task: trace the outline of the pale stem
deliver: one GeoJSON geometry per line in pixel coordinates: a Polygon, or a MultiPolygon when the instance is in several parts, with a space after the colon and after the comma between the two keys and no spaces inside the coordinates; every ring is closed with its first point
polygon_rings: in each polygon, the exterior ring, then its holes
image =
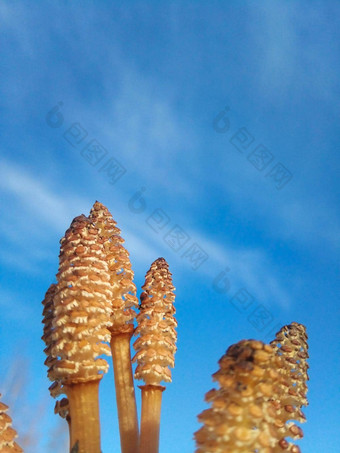
{"type": "Polygon", "coordinates": [[[140,453],[159,453],[159,444],[160,422],[161,411],[162,393],[165,389],[165,387],[158,385],[145,385],[139,387],[142,391],[142,404],[141,425],[140,448],[140,453]]]}
{"type": "Polygon", "coordinates": [[[99,402],[98,397],[100,379],[84,383],[70,384],[64,386],[69,401],[71,422],[70,425],[70,441],[71,449],[78,441],[78,448],[77,452],[82,453],[101,453],[100,440],[99,402]]]}
{"type": "Polygon", "coordinates": [[[67,425],[68,423],[69,437],[69,445],[70,451],[72,447],[71,440],[71,418],[69,414],[66,417],[67,425]]]}
{"type": "Polygon", "coordinates": [[[126,333],[114,334],[111,337],[111,347],[113,363],[116,394],[116,398],[118,414],[121,446],[122,453],[138,453],[139,437],[137,411],[135,393],[132,369],[131,361],[130,340],[133,332],[126,333]]]}

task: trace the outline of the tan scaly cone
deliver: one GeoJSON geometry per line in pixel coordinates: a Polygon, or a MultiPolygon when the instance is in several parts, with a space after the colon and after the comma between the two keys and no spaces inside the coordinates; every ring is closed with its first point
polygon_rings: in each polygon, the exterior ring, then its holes
{"type": "Polygon", "coordinates": [[[136,296],[136,288],[133,282],[134,275],[132,270],[128,252],[123,246],[124,241],[120,231],[107,208],[99,202],[95,202],[90,213],[90,218],[98,229],[104,244],[104,248],[110,273],[110,280],[113,294],[112,303],[112,324],[110,328],[111,336],[111,347],[114,372],[117,405],[122,453],[138,453],[139,436],[137,410],[132,370],[130,342],[134,329],[133,324],[136,312],[132,309],[138,307],[138,300],[136,296]]]}
{"type": "Polygon", "coordinates": [[[159,258],[152,264],[150,270],[146,273],[145,283],[142,288],[140,312],[137,317],[138,326],[134,334],[141,336],[134,342],[134,348],[137,352],[133,360],[138,364],[134,378],[143,380],[146,385],[140,387],[142,391],[142,411],[141,422],[140,453],[159,453],[159,440],[160,420],[162,393],[166,388],[160,385],[162,381],[171,382],[171,373],[169,366],[174,368],[174,354],[176,350],[175,344],[177,337],[175,329],[177,323],[174,317],[175,309],[173,304],[175,298],[171,275],[167,263],[163,258],[159,258]]]}
{"type": "MultiPolygon", "coordinates": [[[[53,330],[53,326],[54,308],[53,299],[57,288],[57,284],[51,284],[46,293],[42,303],[44,307],[43,314],[44,333],[41,338],[45,343],[46,347],[44,351],[47,357],[44,363],[50,370],[53,364],[57,362],[57,357],[52,356],[52,350],[53,342],[52,338],[53,330]]],[[[70,435],[71,435],[70,417],[69,410],[69,403],[66,397],[61,399],[62,400],[56,402],[54,412],[59,415],[67,421],[70,435]]],[[[63,393],[63,387],[60,381],[54,381],[52,385],[49,387],[50,395],[55,398],[63,393]]]]}
{"type": "Polygon", "coordinates": [[[285,417],[276,403],[282,399],[283,389],[290,386],[290,377],[284,377],[285,364],[281,357],[277,356],[273,347],[254,340],[244,340],[228,348],[226,353],[219,361],[220,369],[212,376],[219,384],[219,389],[213,389],[206,394],[206,400],[212,407],[204,411],[198,416],[200,422],[205,425],[195,435],[197,449],[195,453],[248,453],[254,451],[258,451],[262,453],[277,453],[282,452],[299,453],[300,449],[295,445],[286,441],[285,436],[300,439],[301,429],[292,423],[287,426],[285,417]]]}
{"type": "Polygon", "coordinates": [[[23,449],[13,440],[17,437],[17,433],[12,427],[12,421],[11,417],[7,413],[9,407],[0,401],[0,453],[23,453],[23,449]]]}
{"type": "MultiPolygon", "coordinates": [[[[301,409],[308,404],[306,395],[307,391],[308,371],[309,366],[307,362],[308,354],[308,349],[306,329],[304,325],[294,322],[289,325],[283,326],[277,334],[275,338],[271,343],[277,355],[281,357],[283,361],[284,367],[280,369],[290,385],[282,389],[283,394],[277,404],[278,409],[281,411],[281,418],[285,420],[287,426],[292,425],[289,420],[293,419],[302,422],[306,421],[305,416],[301,409]]],[[[303,434],[299,427],[301,438],[303,434]]]]}
{"type": "Polygon", "coordinates": [[[110,335],[108,329],[110,325],[112,290],[111,292],[110,278],[102,241],[99,237],[98,230],[88,218],[82,215],[74,219],[61,242],[59,271],[57,275],[57,287],[53,299],[54,308],[51,356],[58,358],[51,366],[49,372],[49,378],[62,386],[62,390],[68,397],[71,422],[71,445],[73,446],[78,442],[78,453],[100,453],[100,432],[98,395],[100,378],[108,371],[108,363],[103,359],[97,357],[103,354],[111,355],[109,346],[103,342],[110,341],[110,335]]]}

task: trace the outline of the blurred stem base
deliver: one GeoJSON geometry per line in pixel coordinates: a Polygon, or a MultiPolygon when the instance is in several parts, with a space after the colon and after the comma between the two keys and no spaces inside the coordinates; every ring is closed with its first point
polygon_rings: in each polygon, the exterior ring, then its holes
{"type": "Polygon", "coordinates": [[[160,420],[161,412],[162,393],[165,389],[165,387],[158,385],[145,385],[143,386],[139,386],[142,392],[142,407],[141,424],[140,447],[139,453],[159,453],[159,448],[160,420]]]}
{"type": "Polygon", "coordinates": [[[138,453],[139,439],[138,420],[134,384],[132,370],[131,359],[130,342],[133,331],[127,333],[113,334],[110,342],[112,354],[116,394],[117,408],[118,412],[121,447],[122,453],[138,453]]]}
{"type": "Polygon", "coordinates": [[[82,453],[100,453],[100,433],[99,410],[99,402],[98,398],[99,390],[99,379],[85,383],[69,384],[64,386],[70,405],[70,417],[71,421],[70,426],[70,438],[71,452],[74,445],[78,442],[78,446],[77,452],[82,453]]]}

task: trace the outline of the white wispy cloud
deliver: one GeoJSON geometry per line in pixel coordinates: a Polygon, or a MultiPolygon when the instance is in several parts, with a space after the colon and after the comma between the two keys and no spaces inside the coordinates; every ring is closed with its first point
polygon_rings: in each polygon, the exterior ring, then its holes
{"type": "Polygon", "coordinates": [[[337,84],[337,58],[336,41],[332,38],[332,34],[320,34],[316,31],[330,25],[328,18],[330,8],[311,8],[309,4],[303,2],[299,3],[294,2],[273,2],[267,0],[258,5],[248,1],[250,15],[249,28],[255,48],[261,50],[261,57],[258,62],[258,72],[253,75],[258,84],[259,89],[263,90],[265,96],[269,95],[277,102],[288,102],[293,92],[311,93],[319,99],[332,100],[337,84]],[[316,32],[308,37],[301,32],[301,21],[313,25],[316,32]],[[322,52],[323,47],[328,48],[328,52],[322,52]]]}
{"type": "MultiPolygon", "coordinates": [[[[123,161],[128,170],[135,172],[144,177],[145,183],[165,189],[171,188],[172,195],[193,196],[195,187],[192,183],[192,176],[198,163],[197,157],[198,137],[191,129],[183,124],[177,110],[174,106],[176,96],[162,88],[158,80],[141,73],[121,58],[117,57],[120,63],[115,71],[118,80],[115,88],[108,77],[103,77],[102,88],[105,93],[105,98],[112,100],[104,110],[101,106],[81,106],[79,110],[84,125],[91,125],[91,129],[97,131],[101,141],[106,144],[114,156],[123,161]]],[[[110,68],[108,75],[114,69],[110,68]]]]}
{"type": "Polygon", "coordinates": [[[16,214],[27,213],[31,216],[36,216],[51,228],[59,230],[65,226],[65,220],[74,217],[74,211],[79,213],[88,208],[88,201],[74,194],[70,197],[64,193],[58,195],[46,182],[42,182],[41,176],[37,175],[31,175],[28,171],[21,167],[2,159],[0,162],[0,190],[12,196],[16,201],[20,202],[20,209],[17,210],[16,214]]]}
{"type": "MultiPolygon", "coordinates": [[[[0,191],[15,199],[15,214],[12,218],[11,241],[21,243],[21,256],[16,252],[5,251],[0,254],[0,259],[7,264],[21,269],[26,272],[37,273],[40,268],[39,263],[53,258],[40,244],[40,235],[35,233],[35,239],[30,243],[30,247],[22,248],[23,239],[40,229],[46,228],[59,231],[65,231],[72,218],[81,212],[88,213],[93,201],[83,199],[71,192],[66,195],[57,193],[52,187],[59,187],[56,181],[48,183],[41,181],[37,181],[37,177],[19,166],[3,159],[0,166],[0,191]],[[33,217],[37,220],[27,225],[23,221],[26,216],[33,217]]],[[[245,286],[258,297],[265,300],[272,300],[285,308],[288,304],[288,299],[278,279],[271,270],[272,266],[264,251],[260,249],[237,248],[220,244],[206,236],[202,231],[188,231],[190,237],[198,243],[209,255],[209,265],[201,267],[200,271],[212,278],[227,266],[230,266],[233,284],[245,286]]],[[[116,204],[117,213],[119,212],[120,223],[124,226],[123,235],[126,239],[127,248],[132,251],[134,265],[145,272],[152,261],[165,252],[178,263],[187,267],[190,273],[190,263],[186,263],[179,255],[173,254],[164,241],[162,237],[157,235],[142,221],[135,222],[133,216],[127,214],[127,206],[121,202],[120,206],[116,204]]],[[[7,218],[1,218],[0,225],[1,230],[6,230],[7,218]]]]}
{"type": "Polygon", "coordinates": [[[321,198],[315,198],[307,195],[304,197],[297,197],[283,204],[277,211],[277,218],[276,222],[277,230],[284,235],[287,239],[294,238],[294,240],[307,247],[318,244],[327,249],[331,253],[337,253],[340,247],[340,221],[335,208],[321,198]]]}
{"type": "MultiPolygon", "coordinates": [[[[46,252],[46,244],[56,240],[56,232],[61,236],[68,227],[74,217],[82,213],[88,215],[94,200],[80,197],[72,191],[66,191],[59,193],[54,187],[61,187],[61,181],[48,182],[42,180],[38,181],[38,176],[21,167],[7,160],[0,160],[0,192],[2,199],[7,201],[7,206],[0,219],[0,230],[9,243],[9,249],[0,251],[0,259],[9,266],[18,268],[25,272],[36,274],[41,270],[39,263],[53,259],[50,249],[46,252]]],[[[151,261],[158,257],[157,249],[153,247],[152,242],[146,236],[145,241],[140,235],[140,229],[126,216],[126,206],[116,201],[115,203],[121,222],[124,226],[123,235],[126,239],[129,248],[133,249],[138,265],[140,260],[144,265],[146,260],[151,261]]]]}
{"type": "Polygon", "coordinates": [[[197,231],[191,231],[191,235],[209,256],[208,261],[208,266],[201,265],[200,271],[213,280],[222,270],[229,269],[226,275],[234,288],[238,288],[244,287],[260,301],[265,301],[285,309],[289,308],[291,301],[288,294],[275,270],[271,261],[264,250],[260,248],[237,248],[229,244],[221,244],[197,231]]]}
{"type": "MultiPolygon", "coordinates": [[[[326,192],[314,190],[308,186],[313,182],[296,178],[280,191],[276,190],[275,186],[261,174],[255,171],[251,172],[250,164],[247,160],[243,160],[236,169],[226,169],[225,180],[216,182],[217,187],[222,191],[235,216],[242,218],[246,215],[258,222],[257,227],[264,231],[269,238],[278,241],[284,241],[288,245],[293,245],[305,251],[317,250],[321,246],[322,250],[332,254],[338,251],[340,244],[340,220],[337,210],[336,205],[324,197],[326,192]],[[240,172],[247,172],[247,185],[246,198],[243,184],[240,181],[240,172]]],[[[314,178],[318,178],[317,173],[314,178]]]]}
{"type": "MultiPolygon", "coordinates": [[[[168,190],[170,204],[176,196],[194,200],[204,184],[195,174],[195,165],[203,165],[195,156],[198,146],[199,131],[194,129],[187,130],[181,123],[175,105],[176,93],[167,91],[156,78],[147,76],[125,60],[116,45],[105,72],[99,72],[98,76],[105,99],[110,99],[111,103],[102,104],[78,102],[72,97],[62,78],[55,81],[57,90],[65,89],[66,97],[71,96],[73,111],[78,112],[74,120],[80,120],[86,128],[90,127],[99,134],[101,140],[123,159],[133,169],[145,177],[145,181],[168,190]],[[177,164],[182,157],[183,148],[189,165],[177,164]],[[114,85],[110,77],[114,73],[118,82],[114,85]]],[[[262,186],[257,184],[259,173],[254,173],[253,177],[247,176],[250,189],[245,200],[244,184],[240,183],[242,179],[242,166],[248,165],[247,161],[240,161],[240,169],[224,167],[222,184],[217,177],[208,182],[227,193],[227,199],[232,205],[247,209],[252,214],[260,212],[265,219],[264,226],[269,235],[281,239],[292,240],[307,247],[323,238],[331,248],[338,244],[339,222],[335,215],[329,214],[332,210],[319,203],[315,205],[307,194],[295,192],[282,198],[278,204],[271,194],[279,195],[272,186],[265,194],[267,180],[262,179],[262,186]]],[[[10,232],[6,228],[6,222],[0,220],[0,227],[11,239],[19,241],[29,229],[33,237],[38,231],[34,216],[50,228],[62,234],[73,217],[82,212],[87,213],[94,200],[79,196],[74,191],[57,193],[56,187],[61,188],[62,182],[45,181],[21,167],[2,160],[0,171],[0,189],[16,199],[19,206],[13,207],[11,220],[13,227],[10,232]],[[14,209],[17,220],[13,220],[14,209]]],[[[264,59],[259,66],[260,82],[271,80],[273,90],[282,85],[282,71],[286,76],[285,83],[289,84],[296,72],[296,49],[298,37],[294,26],[295,8],[282,5],[275,8],[264,9],[259,26],[266,32],[264,37],[256,30],[256,36],[261,36],[264,59]]],[[[207,271],[213,273],[214,269],[227,261],[235,275],[235,279],[243,282],[260,297],[273,298],[283,306],[288,305],[287,296],[278,277],[274,275],[270,261],[262,249],[236,249],[231,246],[223,246],[207,240],[202,232],[192,232],[193,236],[199,236],[199,242],[217,264],[207,271]],[[260,276],[265,276],[265,285],[261,280],[260,276]]],[[[127,232],[127,242],[135,251],[135,257],[142,256],[150,261],[159,255],[158,250],[165,246],[154,234],[141,236],[142,228],[132,222],[125,208],[118,201],[116,205],[127,232]]],[[[28,54],[34,51],[35,34],[27,26],[21,35],[28,44],[22,49],[28,54]]],[[[22,21],[7,4],[3,11],[13,30],[17,30],[22,21]]],[[[85,14],[84,21],[73,24],[81,35],[91,23],[91,14],[85,14]]],[[[59,20],[55,27],[57,33],[64,33],[63,23],[59,20]]],[[[85,49],[83,54],[90,56],[94,48],[85,49]]],[[[205,172],[202,167],[200,176],[205,172]]]]}
{"type": "MultiPolygon", "coordinates": [[[[89,134],[100,141],[109,151],[111,155],[118,159],[131,171],[145,174],[145,178],[166,189],[170,184],[173,194],[194,195],[190,177],[199,163],[197,160],[198,136],[192,132],[187,121],[184,125],[175,106],[178,98],[175,85],[171,90],[156,77],[141,71],[133,62],[124,56],[121,42],[102,41],[101,52],[106,51],[108,57],[103,70],[101,61],[97,61],[97,44],[83,47],[79,59],[89,64],[94,64],[97,68],[96,76],[102,99],[92,99],[89,92],[78,96],[79,87],[74,85],[74,80],[67,66],[53,81],[53,100],[63,101],[68,114],[67,120],[70,124],[75,121],[79,121],[89,134]],[[184,164],[189,161],[184,174],[179,168],[179,160],[184,164]]],[[[52,31],[63,40],[68,40],[72,44],[74,34],[84,36],[93,25],[93,7],[82,10],[82,21],[77,20],[80,10],[72,5],[68,5],[68,15],[63,14],[63,6],[50,5],[48,10],[55,20],[51,23],[41,23],[39,17],[31,13],[24,5],[17,9],[5,2],[0,14],[9,34],[17,40],[17,46],[25,57],[36,58],[42,52],[46,52],[46,65],[38,68],[31,67],[29,77],[39,84],[42,76],[48,84],[54,62],[49,60],[49,42],[40,42],[37,49],[37,36],[34,30],[38,27],[45,30],[46,37],[52,31]],[[72,21],[72,27],[65,26],[65,22],[72,21]],[[30,20],[24,20],[25,13],[29,15],[30,20]]],[[[28,110],[24,106],[31,93],[25,90],[17,91],[21,78],[20,71],[25,69],[20,67],[10,75],[7,91],[11,90],[2,94],[9,110],[16,110],[16,105],[20,105],[22,113],[28,110]]],[[[49,97],[49,92],[43,92],[44,99],[49,97]]],[[[96,16],[104,13],[95,9],[96,16]]],[[[70,65],[77,63],[71,60],[70,65]]]]}

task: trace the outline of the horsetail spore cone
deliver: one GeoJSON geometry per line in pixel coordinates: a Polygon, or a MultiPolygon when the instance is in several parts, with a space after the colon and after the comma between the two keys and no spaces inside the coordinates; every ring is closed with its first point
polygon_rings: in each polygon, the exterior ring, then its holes
{"type": "Polygon", "coordinates": [[[104,343],[110,340],[110,334],[108,328],[111,324],[111,304],[112,294],[108,267],[102,241],[99,236],[98,230],[88,218],[82,215],[74,219],[61,242],[59,271],[57,275],[57,287],[53,298],[54,308],[51,356],[57,358],[50,368],[49,373],[50,379],[61,384],[69,400],[71,423],[71,446],[78,442],[79,453],[100,453],[100,439],[98,393],[99,381],[108,368],[108,363],[103,359],[97,357],[103,354],[110,355],[110,347],[104,343]]]}
{"type": "Polygon", "coordinates": [[[292,322],[291,324],[283,326],[277,334],[275,339],[271,342],[276,354],[283,360],[283,367],[280,369],[286,379],[288,386],[284,389],[279,404],[284,410],[285,416],[287,423],[292,419],[302,422],[306,422],[306,418],[301,408],[308,405],[306,394],[307,393],[308,369],[309,367],[307,362],[308,354],[308,349],[306,329],[302,324],[292,322]]]}
{"type": "Polygon", "coordinates": [[[226,353],[219,361],[220,369],[212,376],[219,384],[219,389],[213,389],[206,394],[205,400],[211,404],[210,408],[202,412],[198,417],[203,426],[195,435],[197,448],[195,453],[223,453],[227,452],[240,453],[256,451],[263,453],[270,453],[285,452],[296,453],[300,452],[299,447],[287,441],[286,437],[297,439],[302,437],[301,429],[292,422],[287,423],[287,409],[280,402],[290,384],[284,372],[284,364],[282,358],[276,355],[273,347],[254,340],[244,340],[228,348],[226,353]]]}
{"type": "Polygon", "coordinates": [[[130,341],[134,330],[133,324],[136,314],[134,308],[138,308],[138,300],[136,296],[136,287],[132,280],[134,276],[131,266],[128,251],[124,248],[120,230],[106,207],[97,201],[93,206],[90,213],[90,218],[98,229],[103,244],[109,271],[111,288],[113,295],[111,300],[112,306],[111,326],[110,328],[111,338],[110,342],[113,362],[117,405],[122,453],[138,453],[139,435],[137,411],[131,359],[130,341]]]}
{"type": "Polygon", "coordinates": [[[102,204],[96,201],[93,206],[90,213],[90,218],[98,230],[103,243],[106,258],[110,275],[111,288],[113,295],[111,300],[112,308],[111,324],[110,331],[112,334],[129,333],[134,329],[133,323],[136,316],[136,310],[138,307],[138,300],[136,296],[136,287],[133,282],[134,274],[132,270],[128,251],[123,247],[124,240],[121,236],[121,232],[108,209],[102,204]]]}
{"type": "Polygon", "coordinates": [[[134,342],[134,347],[137,352],[132,360],[137,362],[135,377],[144,381],[146,385],[140,387],[142,391],[142,413],[141,424],[140,453],[158,453],[159,447],[159,433],[162,392],[166,388],[161,385],[162,381],[171,383],[171,372],[169,368],[174,366],[174,354],[176,350],[175,344],[177,337],[175,329],[177,323],[174,317],[175,312],[174,303],[175,297],[171,274],[167,263],[164,258],[159,258],[153,263],[146,275],[145,282],[142,288],[140,311],[137,317],[138,325],[134,334],[141,336],[134,342]]]}
{"type": "MultiPolygon", "coordinates": [[[[42,339],[45,343],[46,347],[44,351],[47,357],[44,363],[49,369],[48,375],[50,375],[53,365],[57,362],[58,358],[53,355],[53,341],[52,337],[53,333],[54,304],[53,299],[57,288],[57,284],[51,284],[46,293],[42,303],[44,307],[43,310],[43,322],[44,326],[42,339]]],[[[71,433],[69,407],[69,402],[67,398],[63,398],[59,401],[56,401],[54,412],[59,415],[67,421],[70,435],[71,433]]],[[[55,398],[63,393],[63,385],[59,380],[55,380],[49,388],[51,396],[55,398]]]]}

